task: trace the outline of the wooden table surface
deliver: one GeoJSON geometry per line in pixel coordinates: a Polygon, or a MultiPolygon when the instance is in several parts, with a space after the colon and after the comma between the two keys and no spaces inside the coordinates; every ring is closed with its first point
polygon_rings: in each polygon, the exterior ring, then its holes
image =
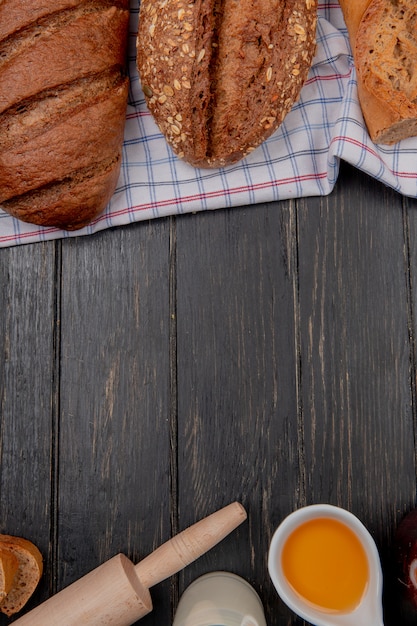
{"type": "MultiPolygon", "coordinates": [[[[417,234],[417,202],[404,197],[344,164],[336,188],[329,197],[303,199],[159,219],[102,232],[98,235],[7,248],[0,251],[0,462],[0,532],[24,536],[37,543],[44,557],[44,576],[27,610],[119,552],[138,562],[175,533],[236,499],[244,504],[249,520],[211,551],[177,575],[152,589],[154,611],[139,622],[143,626],[171,626],[179,597],[190,582],[205,572],[221,569],[237,573],[254,585],[264,604],[268,626],[304,624],[279,599],[267,574],[267,549],[275,528],[287,514],[303,505],[326,502],[350,509],[367,527],[378,545],[384,572],[385,626],[416,624],[417,614],[407,615],[397,592],[392,543],[399,520],[416,504],[417,234]]],[[[14,620],[1,617],[2,626],[14,620]]]]}

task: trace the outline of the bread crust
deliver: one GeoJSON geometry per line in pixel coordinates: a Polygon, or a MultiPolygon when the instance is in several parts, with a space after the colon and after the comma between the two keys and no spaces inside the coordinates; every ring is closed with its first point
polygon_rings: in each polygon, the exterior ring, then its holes
{"type": "Polygon", "coordinates": [[[358,94],[363,114],[371,138],[375,143],[393,144],[403,139],[417,135],[417,43],[414,35],[417,21],[417,8],[413,0],[366,0],[340,0],[351,42],[358,81],[358,94]]]}
{"type": "Polygon", "coordinates": [[[56,227],[71,231],[77,230],[87,225],[102,212],[103,208],[109,203],[118,180],[121,164],[121,155],[115,160],[109,163],[98,163],[94,168],[73,172],[68,178],[28,193],[4,203],[4,207],[7,212],[22,221],[37,224],[43,226],[50,226],[52,222],[56,227]]]}
{"type": "Polygon", "coordinates": [[[0,43],[0,198],[1,208],[22,220],[44,226],[53,226],[70,230],[83,227],[104,210],[116,187],[120,166],[129,84],[125,72],[129,15],[128,0],[86,0],[77,2],[69,0],[4,0],[0,7],[0,20],[6,18],[1,28],[4,36],[0,43]]]}
{"type": "Polygon", "coordinates": [[[354,47],[357,31],[362,18],[365,12],[372,0],[338,0],[341,7],[351,43],[353,49],[354,47]]]}
{"type": "Polygon", "coordinates": [[[73,172],[75,163],[77,169],[85,168],[97,161],[108,161],[120,153],[120,147],[123,140],[124,122],[128,84],[126,80],[117,84],[107,93],[102,92],[71,113],[66,111],[64,116],[50,127],[45,119],[43,129],[41,120],[25,133],[24,137],[18,135],[12,145],[0,151],[0,202],[52,183],[57,180],[63,180],[73,172]],[[105,119],[115,119],[108,127],[102,127],[105,119]],[[78,129],[84,129],[81,134],[78,129]]]}
{"type": "Polygon", "coordinates": [[[104,70],[110,65],[124,66],[126,57],[126,48],[119,43],[125,39],[128,25],[128,12],[116,7],[98,6],[93,2],[73,10],[52,15],[48,20],[38,21],[33,26],[5,40],[0,48],[0,113],[20,101],[34,96],[41,91],[81,77],[95,74],[104,70]]]}
{"type": "Polygon", "coordinates": [[[317,11],[316,0],[141,0],[137,46],[137,64],[147,104],[156,122],[177,156],[197,167],[219,167],[234,163],[251,152],[277,129],[298,98],[310,68],[315,50],[315,38],[317,11]]]}
{"type": "Polygon", "coordinates": [[[7,594],[0,604],[0,611],[10,616],[22,609],[33,593],[40,580],[43,570],[43,561],[42,556],[38,548],[30,541],[24,538],[0,534],[0,549],[10,554],[17,560],[18,565],[12,585],[7,594]]]}
{"type": "MultiPolygon", "coordinates": [[[[0,4],[0,41],[11,34],[23,28],[50,13],[51,9],[44,0],[3,0],[0,4]]],[[[55,0],[54,7],[55,11],[74,7],[81,4],[80,0],[55,0]]]]}
{"type": "MultiPolygon", "coordinates": [[[[70,9],[85,4],[87,4],[88,0],[55,0],[53,4],[43,0],[1,0],[0,5],[0,42],[8,36],[30,25],[44,17],[61,11],[66,9],[70,9]]],[[[107,5],[116,4],[121,8],[129,9],[129,0],[120,0],[116,3],[107,1],[107,5]]],[[[101,3],[106,5],[106,0],[101,3]]]]}

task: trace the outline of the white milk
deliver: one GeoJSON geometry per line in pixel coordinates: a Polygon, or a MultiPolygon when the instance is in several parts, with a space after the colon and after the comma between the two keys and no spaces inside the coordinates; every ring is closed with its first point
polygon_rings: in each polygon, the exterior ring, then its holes
{"type": "Polygon", "coordinates": [[[263,607],[259,596],[249,583],[237,575],[227,572],[218,571],[209,573],[195,580],[185,591],[180,600],[175,616],[173,626],[266,626],[263,607]]]}

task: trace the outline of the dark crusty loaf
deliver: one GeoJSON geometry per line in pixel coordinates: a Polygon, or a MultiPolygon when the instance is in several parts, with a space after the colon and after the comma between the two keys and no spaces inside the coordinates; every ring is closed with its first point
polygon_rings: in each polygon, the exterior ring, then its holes
{"type": "Polygon", "coordinates": [[[233,163],[247,155],[275,131],[298,98],[310,68],[315,50],[316,0],[141,0],[137,46],[137,62],[143,90],[150,110],[165,137],[177,155],[193,165],[200,167],[218,167],[233,163]]]}
{"type": "Polygon", "coordinates": [[[377,143],[392,144],[408,137],[417,136],[417,40],[416,36],[417,8],[415,0],[340,0],[351,42],[358,81],[358,94],[362,110],[371,139],[377,143]]]}
{"type": "Polygon", "coordinates": [[[125,72],[129,12],[128,1],[20,0],[4,0],[0,7],[0,207],[22,220],[46,226],[55,226],[69,230],[81,228],[102,212],[114,192],[120,168],[128,89],[128,81],[125,72]]]}

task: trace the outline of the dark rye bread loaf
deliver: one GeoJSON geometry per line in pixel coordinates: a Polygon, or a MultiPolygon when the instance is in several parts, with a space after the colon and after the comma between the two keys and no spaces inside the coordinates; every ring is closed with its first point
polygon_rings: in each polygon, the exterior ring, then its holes
{"type": "Polygon", "coordinates": [[[137,65],[148,107],[160,129],[177,155],[196,167],[219,167],[234,163],[252,151],[277,129],[298,98],[310,68],[315,50],[315,39],[317,11],[316,0],[141,0],[137,46],[137,65]]]}
{"type": "Polygon", "coordinates": [[[102,212],[114,192],[120,168],[128,89],[128,81],[125,71],[129,13],[128,1],[20,0],[4,0],[0,5],[0,207],[22,220],[45,226],[54,226],[70,230],[81,228],[102,212]]]}

